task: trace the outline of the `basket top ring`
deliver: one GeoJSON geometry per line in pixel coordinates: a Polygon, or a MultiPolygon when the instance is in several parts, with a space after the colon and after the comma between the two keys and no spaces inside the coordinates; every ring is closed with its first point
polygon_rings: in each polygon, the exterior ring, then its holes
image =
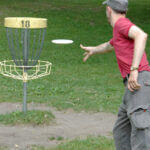
{"type": "Polygon", "coordinates": [[[8,17],[4,19],[4,26],[10,28],[22,28],[26,29],[27,28],[31,29],[46,28],[47,26],[47,19],[45,18],[40,18],[24,17],[8,17]]]}

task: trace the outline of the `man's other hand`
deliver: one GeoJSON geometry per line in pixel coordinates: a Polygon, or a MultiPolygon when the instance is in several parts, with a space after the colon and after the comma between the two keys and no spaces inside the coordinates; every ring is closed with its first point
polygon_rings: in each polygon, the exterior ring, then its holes
{"type": "Polygon", "coordinates": [[[130,72],[130,75],[128,81],[128,89],[132,92],[136,90],[139,90],[141,86],[137,81],[138,77],[138,70],[134,70],[130,72]]]}

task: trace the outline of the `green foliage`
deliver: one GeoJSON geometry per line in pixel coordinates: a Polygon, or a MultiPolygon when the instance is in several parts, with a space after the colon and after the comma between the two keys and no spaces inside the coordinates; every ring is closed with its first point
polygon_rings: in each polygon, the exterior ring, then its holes
{"type": "Polygon", "coordinates": [[[53,119],[55,118],[53,114],[50,112],[46,111],[32,110],[33,111],[28,111],[25,115],[23,112],[19,112],[19,111],[6,114],[1,114],[0,117],[0,123],[7,124],[16,125],[21,124],[25,124],[38,125],[49,124],[54,123],[54,120],[53,119]]]}

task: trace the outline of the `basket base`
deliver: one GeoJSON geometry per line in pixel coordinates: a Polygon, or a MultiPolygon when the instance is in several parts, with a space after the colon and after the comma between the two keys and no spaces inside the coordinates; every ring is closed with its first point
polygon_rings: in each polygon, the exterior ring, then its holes
{"type": "MultiPolygon", "coordinates": [[[[0,70],[2,75],[15,79],[22,80],[24,82],[28,82],[26,81],[36,79],[38,78],[49,75],[51,71],[51,69],[52,63],[51,63],[47,61],[43,61],[39,60],[36,65],[32,66],[20,66],[15,64],[20,64],[16,62],[20,62],[21,65],[23,61],[24,60],[19,61],[7,60],[8,61],[4,61],[0,63],[0,70]]],[[[34,64],[32,63],[34,61],[33,59],[32,62],[31,61],[32,60],[28,60],[28,64],[34,64]]]]}

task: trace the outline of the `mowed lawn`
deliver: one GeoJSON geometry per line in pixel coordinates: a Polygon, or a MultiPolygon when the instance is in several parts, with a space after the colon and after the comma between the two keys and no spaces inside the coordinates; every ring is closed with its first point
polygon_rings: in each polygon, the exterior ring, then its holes
{"type": "MultiPolygon", "coordinates": [[[[94,46],[109,40],[112,36],[112,29],[108,23],[105,14],[105,6],[101,6],[102,0],[59,0],[31,0],[33,1],[26,0],[22,1],[18,0],[8,1],[10,0],[2,0],[0,3],[0,32],[1,36],[0,45],[0,52],[1,54],[0,61],[12,59],[8,47],[5,29],[3,25],[4,17],[18,16],[43,17],[48,19],[48,25],[47,32],[43,49],[40,59],[49,61],[53,63],[51,75],[43,78],[28,82],[28,102],[46,103],[59,109],[72,108],[76,110],[99,111],[108,111],[116,113],[121,102],[124,89],[121,76],[117,64],[114,52],[107,54],[93,56],[85,63],[83,63],[83,50],[79,48],[80,43],[87,46],[90,45],[94,46]],[[71,39],[75,42],[70,45],[56,45],[51,43],[51,39],[64,38],[71,39]]],[[[129,7],[128,17],[136,24],[142,28],[148,33],[150,33],[149,22],[150,24],[149,6],[150,2],[147,0],[142,1],[132,0],[129,7]]],[[[6,101],[13,102],[22,102],[22,82],[13,79],[0,76],[1,89],[0,92],[0,101],[2,102],[6,101]]],[[[149,54],[150,45],[148,40],[148,42],[146,50],[148,54],[148,60],[150,52],[149,54]]]]}
{"type": "MultiPolygon", "coordinates": [[[[101,111],[117,113],[119,106],[121,102],[124,90],[124,87],[122,83],[122,79],[118,68],[114,52],[106,54],[92,56],[85,64],[82,60],[84,51],[80,49],[79,45],[82,44],[88,46],[95,46],[107,41],[112,37],[112,28],[107,22],[105,15],[105,6],[101,6],[102,0],[24,0],[1,0],[0,5],[0,61],[12,59],[8,47],[6,36],[6,31],[4,27],[4,17],[42,17],[48,19],[48,26],[43,49],[40,59],[49,61],[53,63],[51,75],[49,76],[28,82],[28,102],[39,103],[44,103],[59,109],[63,109],[72,108],[77,111],[85,110],[86,111],[101,111]],[[70,45],[56,45],[51,43],[51,39],[63,38],[71,39],[75,42],[70,45]]],[[[130,5],[129,6],[128,17],[136,24],[149,34],[150,34],[150,0],[129,0],[130,5]]],[[[22,102],[23,92],[23,86],[22,82],[0,75],[0,102],[22,102]]],[[[64,145],[60,145],[56,150],[89,150],[114,150],[114,145],[112,141],[101,137],[99,138],[89,138],[84,141],[76,140],[64,145]],[[95,144],[95,147],[91,146],[95,144]]],[[[148,39],[146,50],[149,61],[150,59],[150,41],[148,39]]],[[[32,149],[46,149],[43,147],[36,147],[32,149]]]]}

